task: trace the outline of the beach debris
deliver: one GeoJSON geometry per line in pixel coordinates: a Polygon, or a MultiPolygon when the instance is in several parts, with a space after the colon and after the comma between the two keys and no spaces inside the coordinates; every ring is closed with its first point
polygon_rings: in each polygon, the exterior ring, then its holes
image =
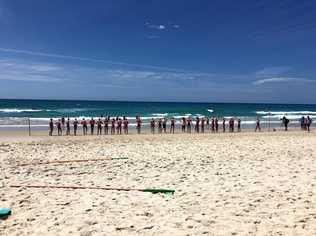
{"type": "Polygon", "coordinates": [[[149,192],[154,194],[158,193],[171,194],[171,195],[175,193],[175,190],[169,189],[147,188],[143,189],[133,188],[119,188],[101,187],[97,187],[77,186],[67,186],[49,185],[10,185],[10,187],[15,188],[53,188],[58,189],[56,188],[63,189],[80,189],[99,190],[106,190],[125,191],[134,191],[149,192]]]}
{"type": "Polygon", "coordinates": [[[60,160],[44,162],[40,162],[26,163],[20,164],[17,166],[23,166],[38,165],[55,164],[73,163],[82,162],[90,162],[103,161],[116,160],[129,159],[126,157],[119,157],[117,158],[104,158],[92,159],[88,159],[70,160],[60,160]]]}
{"type": "Polygon", "coordinates": [[[10,214],[11,216],[11,209],[9,208],[0,208],[0,218],[5,218],[9,216],[10,214]]]}

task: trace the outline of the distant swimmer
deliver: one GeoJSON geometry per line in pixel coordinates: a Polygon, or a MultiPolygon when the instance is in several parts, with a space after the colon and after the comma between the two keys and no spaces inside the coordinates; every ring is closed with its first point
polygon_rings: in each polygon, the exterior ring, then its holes
{"type": "Polygon", "coordinates": [[[167,118],[164,118],[163,121],[163,125],[162,123],[163,127],[163,132],[166,133],[167,131],[167,118]]]}
{"type": "Polygon", "coordinates": [[[97,135],[101,135],[102,133],[102,123],[103,123],[100,117],[97,121],[97,135]]]}
{"type": "Polygon", "coordinates": [[[59,137],[61,134],[62,136],[62,126],[61,121],[59,118],[56,124],[59,137]]]}
{"type": "Polygon", "coordinates": [[[174,133],[175,129],[175,120],[172,116],[171,120],[170,133],[174,133]]]}
{"type": "Polygon", "coordinates": [[[115,133],[115,122],[116,122],[115,118],[112,118],[111,123],[111,135],[114,135],[115,133]]]}
{"type": "Polygon", "coordinates": [[[222,123],[223,128],[223,132],[225,132],[226,128],[226,123],[225,125],[226,121],[225,118],[223,118],[222,123]]]}
{"type": "Polygon", "coordinates": [[[182,132],[185,132],[186,130],[186,124],[187,122],[185,117],[182,117],[182,127],[181,125],[182,129],[182,132]]]}
{"type": "Polygon", "coordinates": [[[261,131],[260,121],[259,116],[256,121],[255,133],[256,132],[258,131],[256,130],[261,131]]]}
{"type": "Polygon", "coordinates": [[[74,131],[74,135],[76,136],[77,135],[77,131],[78,125],[79,123],[77,119],[75,117],[74,123],[73,121],[74,131]]]}
{"type": "Polygon", "coordinates": [[[91,135],[95,134],[94,133],[95,119],[94,121],[93,116],[90,121],[91,135]]]}
{"type": "Polygon", "coordinates": [[[155,132],[155,120],[152,118],[150,122],[151,132],[153,135],[155,132]]]}
{"type": "Polygon", "coordinates": [[[52,136],[53,134],[54,127],[54,123],[52,118],[50,118],[49,125],[49,136],[52,136]]]}
{"type": "Polygon", "coordinates": [[[142,122],[140,117],[138,116],[136,116],[136,125],[137,133],[140,134],[141,132],[141,124],[142,122]]]}
{"type": "Polygon", "coordinates": [[[84,117],[81,122],[82,128],[83,126],[83,135],[87,135],[87,130],[88,130],[87,126],[87,122],[84,117]]]}
{"type": "Polygon", "coordinates": [[[240,132],[241,132],[241,119],[238,119],[237,122],[237,131],[240,132]]]}
{"type": "Polygon", "coordinates": [[[66,122],[66,134],[67,136],[70,135],[70,119],[69,116],[66,122]]]}

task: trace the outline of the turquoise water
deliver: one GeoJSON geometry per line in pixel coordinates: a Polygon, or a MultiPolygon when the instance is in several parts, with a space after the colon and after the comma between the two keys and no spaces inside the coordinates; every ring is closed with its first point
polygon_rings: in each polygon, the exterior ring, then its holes
{"type": "Polygon", "coordinates": [[[308,115],[315,119],[316,117],[316,105],[280,104],[271,104],[219,103],[186,103],[164,102],[128,102],[106,101],[88,101],[48,100],[0,100],[0,127],[21,127],[27,125],[27,118],[31,118],[31,124],[34,126],[46,126],[49,118],[71,117],[71,119],[76,118],[85,118],[105,116],[128,116],[132,125],[136,114],[142,117],[144,124],[152,118],[167,117],[174,117],[179,120],[183,116],[193,116],[191,117],[202,116],[235,117],[241,118],[243,125],[253,125],[257,116],[265,123],[269,122],[272,124],[279,125],[280,121],[284,114],[291,120],[291,124],[298,124],[299,117],[308,115]]]}

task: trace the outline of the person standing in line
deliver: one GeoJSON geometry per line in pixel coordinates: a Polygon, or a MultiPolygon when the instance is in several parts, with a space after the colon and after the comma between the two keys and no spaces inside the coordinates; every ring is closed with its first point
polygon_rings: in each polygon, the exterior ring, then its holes
{"type": "Polygon", "coordinates": [[[256,132],[258,131],[256,130],[261,131],[260,120],[258,116],[256,122],[255,132],[256,132]]]}
{"type": "Polygon", "coordinates": [[[111,123],[111,135],[115,135],[115,118],[112,118],[111,123]]]}
{"type": "Polygon", "coordinates": [[[210,128],[209,127],[209,121],[210,121],[209,117],[206,117],[206,129],[210,128]]]}
{"type": "Polygon", "coordinates": [[[310,132],[310,127],[312,123],[312,120],[308,115],[306,119],[307,120],[306,125],[307,131],[310,132]]]}
{"type": "Polygon", "coordinates": [[[218,119],[216,116],[215,121],[215,130],[217,134],[218,132],[219,124],[218,123],[218,119]]]}
{"type": "Polygon", "coordinates": [[[204,133],[205,119],[203,116],[201,119],[201,133],[204,133]]]}
{"type": "Polygon", "coordinates": [[[225,133],[226,127],[226,123],[225,125],[226,121],[225,118],[223,118],[222,123],[223,129],[223,133],[225,133]]]}
{"type": "Polygon", "coordinates": [[[158,121],[158,133],[161,134],[162,132],[162,121],[160,118],[158,121]]]}
{"type": "Polygon", "coordinates": [[[185,117],[182,117],[182,132],[185,132],[186,130],[186,124],[187,122],[185,117]]]}
{"type": "Polygon", "coordinates": [[[150,124],[151,129],[151,133],[154,134],[155,132],[155,122],[154,118],[152,118],[150,124]]]}
{"type": "Polygon", "coordinates": [[[49,125],[49,136],[52,136],[53,134],[54,127],[54,123],[52,118],[50,118],[49,125]]]}
{"type": "Polygon", "coordinates": [[[102,121],[100,117],[97,121],[97,135],[101,135],[102,133],[102,121]]]}
{"type": "Polygon", "coordinates": [[[301,130],[305,130],[306,129],[305,124],[305,118],[306,117],[302,116],[299,121],[300,121],[301,130]]]}
{"type": "Polygon", "coordinates": [[[289,118],[288,120],[285,116],[282,118],[282,122],[285,128],[285,131],[289,130],[288,129],[289,118]]]}
{"type": "Polygon", "coordinates": [[[233,118],[230,118],[229,121],[229,132],[233,132],[233,118]]]}
{"type": "Polygon", "coordinates": [[[174,135],[175,125],[175,120],[172,116],[171,120],[170,133],[173,133],[174,135]]]}
{"type": "Polygon", "coordinates": [[[128,120],[124,115],[123,120],[123,124],[124,134],[128,134],[128,124],[129,124],[128,120]]]}
{"type": "Polygon", "coordinates": [[[241,121],[240,117],[237,121],[237,131],[240,132],[241,132],[241,121]]]}
{"type": "Polygon", "coordinates": [[[191,133],[191,127],[192,121],[191,117],[188,117],[187,122],[187,133],[191,133]]]}
{"type": "Polygon", "coordinates": [[[76,137],[77,133],[77,130],[79,122],[78,121],[76,117],[73,123],[74,129],[74,134],[76,137]]]}
{"type": "Polygon", "coordinates": [[[61,136],[62,134],[62,126],[61,121],[59,118],[56,124],[58,133],[58,136],[61,136]]]}
{"type": "Polygon", "coordinates": [[[167,131],[166,132],[167,126],[167,118],[164,118],[163,121],[162,125],[163,127],[163,132],[166,133],[167,131]]]}
{"type": "Polygon", "coordinates": [[[197,117],[196,118],[195,130],[198,134],[199,133],[199,129],[200,119],[201,118],[197,117]]]}
{"type": "Polygon", "coordinates": [[[104,134],[107,135],[108,135],[109,128],[109,124],[110,118],[108,115],[106,118],[105,116],[104,123],[104,134]]]}
{"type": "Polygon", "coordinates": [[[90,123],[91,133],[91,135],[94,135],[94,131],[95,121],[93,118],[94,117],[92,117],[89,123],[90,123]]]}
{"type": "Polygon", "coordinates": [[[70,135],[70,119],[69,116],[66,122],[66,134],[67,136],[70,135]]]}
{"type": "Polygon", "coordinates": [[[140,116],[136,116],[136,125],[137,133],[140,134],[141,132],[141,124],[142,122],[140,116]]]}
{"type": "Polygon", "coordinates": [[[211,122],[211,132],[214,133],[215,131],[215,121],[214,117],[212,117],[211,122]]]}
{"type": "Polygon", "coordinates": [[[120,134],[121,136],[122,132],[122,120],[120,117],[117,122],[117,134],[120,134]]]}
{"type": "Polygon", "coordinates": [[[87,130],[88,130],[87,126],[87,122],[84,117],[83,120],[82,119],[81,124],[83,128],[83,135],[87,135],[87,130]]]}
{"type": "Polygon", "coordinates": [[[64,131],[65,125],[65,118],[63,117],[62,116],[61,121],[62,128],[64,131]]]}

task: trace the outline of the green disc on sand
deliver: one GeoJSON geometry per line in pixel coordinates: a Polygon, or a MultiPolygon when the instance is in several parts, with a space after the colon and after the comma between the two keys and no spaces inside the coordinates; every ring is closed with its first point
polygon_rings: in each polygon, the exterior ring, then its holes
{"type": "Polygon", "coordinates": [[[0,208],[0,217],[4,217],[10,215],[11,215],[11,209],[7,208],[0,208]]]}

